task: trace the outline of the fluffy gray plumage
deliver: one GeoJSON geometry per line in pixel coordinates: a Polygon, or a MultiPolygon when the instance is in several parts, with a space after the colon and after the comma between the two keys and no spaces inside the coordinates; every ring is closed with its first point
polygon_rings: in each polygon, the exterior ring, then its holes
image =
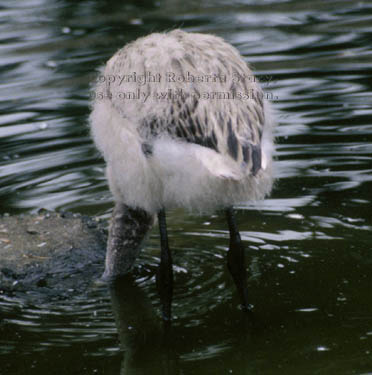
{"type": "Polygon", "coordinates": [[[96,87],[96,97],[91,118],[93,136],[107,163],[107,171],[110,187],[117,201],[155,213],[161,208],[184,207],[199,211],[207,211],[231,205],[238,202],[262,198],[271,191],[272,181],[271,157],[273,148],[272,134],[273,122],[270,115],[269,104],[263,97],[263,93],[252,72],[235,48],[216,36],[184,32],[179,29],[165,34],[153,34],[130,43],[116,53],[107,63],[96,87]]]}

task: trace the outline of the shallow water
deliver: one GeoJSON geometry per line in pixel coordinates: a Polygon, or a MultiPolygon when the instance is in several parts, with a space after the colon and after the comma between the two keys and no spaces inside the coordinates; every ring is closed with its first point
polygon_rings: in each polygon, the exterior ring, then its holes
{"type": "Polygon", "coordinates": [[[87,125],[90,85],[97,68],[124,44],[147,33],[181,27],[186,30],[208,32],[220,35],[236,46],[259,75],[267,92],[271,93],[279,122],[275,169],[278,180],[271,198],[257,205],[239,206],[238,219],[248,258],[250,300],[254,306],[254,316],[247,316],[239,310],[239,302],[225,265],[228,237],[223,215],[195,217],[178,210],[168,214],[171,247],[174,251],[175,273],[174,321],[170,333],[161,326],[154,276],[159,258],[158,232],[154,230],[130,280],[110,293],[105,286],[94,283],[85,293],[57,303],[42,302],[32,296],[0,297],[0,374],[285,374],[372,374],[372,303],[370,290],[372,278],[371,228],[372,132],[372,3],[365,1],[207,1],[116,2],[112,1],[58,1],[26,0],[22,2],[0,3],[0,213],[29,213],[42,208],[71,211],[108,217],[112,206],[112,199],[104,179],[103,162],[91,142],[87,125]]]}

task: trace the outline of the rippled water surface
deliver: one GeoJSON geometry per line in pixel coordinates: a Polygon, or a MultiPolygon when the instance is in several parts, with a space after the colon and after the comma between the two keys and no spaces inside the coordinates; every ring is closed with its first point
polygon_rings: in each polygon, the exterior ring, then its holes
{"type": "Polygon", "coordinates": [[[257,205],[241,205],[237,215],[248,258],[250,300],[254,306],[254,315],[247,317],[239,309],[239,301],[225,264],[228,234],[223,215],[195,217],[180,211],[170,212],[168,216],[171,246],[174,252],[175,272],[174,322],[171,332],[164,331],[161,324],[154,276],[159,257],[159,234],[154,230],[136,267],[133,280],[123,285],[121,296],[94,282],[85,293],[57,303],[20,296],[0,296],[0,374],[294,374],[372,374],[372,254],[371,250],[372,110],[372,3],[368,1],[273,1],[111,1],[25,0],[17,2],[0,1],[0,213],[14,214],[36,212],[41,208],[64,210],[108,217],[112,207],[112,199],[104,178],[103,162],[91,142],[87,126],[90,84],[97,68],[125,43],[148,33],[180,27],[188,31],[210,32],[221,36],[237,47],[258,74],[267,92],[271,93],[278,120],[275,170],[278,178],[272,197],[257,205]]]}

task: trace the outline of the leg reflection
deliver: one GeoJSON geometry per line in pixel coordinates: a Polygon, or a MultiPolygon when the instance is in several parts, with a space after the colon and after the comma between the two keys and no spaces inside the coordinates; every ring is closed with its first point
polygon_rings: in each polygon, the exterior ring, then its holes
{"type": "Polygon", "coordinates": [[[121,367],[121,373],[126,375],[133,374],[171,374],[176,373],[174,368],[176,364],[174,352],[171,348],[169,331],[164,329],[150,301],[131,275],[129,275],[118,280],[111,285],[110,290],[112,305],[119,336],[121,349],[124,353],[124,358],[121,367]]]}

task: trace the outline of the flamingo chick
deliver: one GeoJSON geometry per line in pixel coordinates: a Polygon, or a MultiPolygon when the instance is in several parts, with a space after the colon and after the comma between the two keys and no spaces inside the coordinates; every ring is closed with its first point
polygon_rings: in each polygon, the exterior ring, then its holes
{"type": "Polygon", "coordinates": [[[271,191],[273,179],[272,175],[273,125],[268,102],[252,72],[235,48],[217,36],[173,30],[167,33],[156,33],[138,39],[116,52],[102,69],[95,88],[95,98],[90,119],[93,138],[107,164],[107,178],[116,203],[110,227],[105,265],[104,278],[114,280],[130,271],[156,215],[158,216],[161,242],[161,258],[157,276],[157,284],[162,304],[163,319],[170,320],[173,284],[172,259],[168,244],[165,210],[179,206],[194,211],[206,213],[219,209],[225,209],[230,235],[230,245],[227,258],[228,266],[238,290],[244,309],[248,308],[244,251],[232,208],[238,202],[262,199],[271,191]]]}

